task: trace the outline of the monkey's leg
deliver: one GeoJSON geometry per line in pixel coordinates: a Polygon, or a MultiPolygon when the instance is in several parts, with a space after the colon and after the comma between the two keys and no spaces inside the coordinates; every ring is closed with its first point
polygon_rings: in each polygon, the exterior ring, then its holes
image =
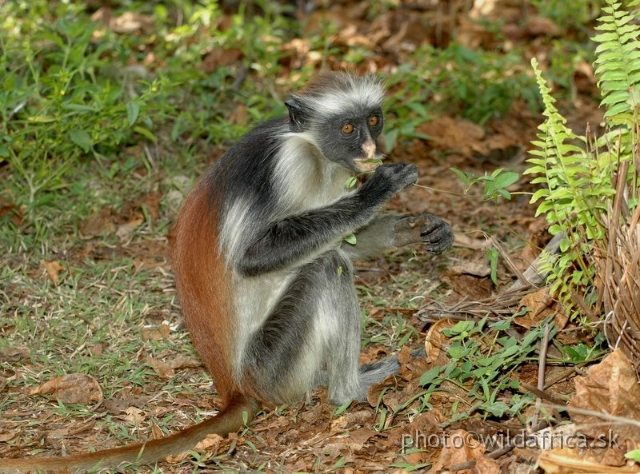
{"type": "Polygon", "coordinates": [[[352,267],[349,259],[340,251],[334,250],[324,253],[299,269],[297,274],[262,326],[253,337],[247,349],[244,364],[251,382],[264,393],[272,394],[275,401],[286,402],[300,399],[320,383],[327,384],[331,401],[342,404],[347,401],[362,397],[358,363],[360,347],[360,312],[352,278],[352,267]]]}

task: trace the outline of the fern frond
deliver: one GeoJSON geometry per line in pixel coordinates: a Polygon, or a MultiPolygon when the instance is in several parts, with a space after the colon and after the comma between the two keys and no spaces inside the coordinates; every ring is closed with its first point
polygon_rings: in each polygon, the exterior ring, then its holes
{"type": "Polygon", "coordinates": [[[602,32],[593,38],[595,42],[600,43],[596,50],[596,66],[595,74],[599,77],[598,85],[603,96],[601,104],[605,109],[605,118],[614,124],[632,124],[634,109],[638,107],[637,99],[640,88],[640,42],[638,38],[640,34],[640,25],[633,23],[634,15],[622,9],[621,3],[615,0],[606,0],[608,6],[603,8],[603,14],[598,20],[602,23],[595,28],[602,32]]]}
{"type": "MultiPolygon", "coordinates": [[[[582,166],[584,151],[571,143],[580,139],[566,125],[566,119],[558,111],[554,104],[555,100],[551,94],[551,90],[543,76],[535,58],[531,62],[544,106],[543,114],[547,119],[539,125],[538,139],[531,143],[537,148],[529,152],[534,157],[527,161],[531,166],[523,174],[540,174],[544,176],[532,179],[532,183],[543,183],[547,185],[532,196],[531,203],[535,203],[540,198],[546,198],[560,189],[569,185],[572,177],[577,175],[580,170],[573,171],[574,166],[582,166]]],[[[554,200],[545,200],[538,206],[537,215],[548,212],[554,204],[554,200]]]]}

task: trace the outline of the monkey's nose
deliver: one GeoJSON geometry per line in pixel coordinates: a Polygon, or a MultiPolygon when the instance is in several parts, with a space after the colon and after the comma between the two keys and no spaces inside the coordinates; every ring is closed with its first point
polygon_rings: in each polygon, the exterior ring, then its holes
{"type": "Polygon", "coordinates": [[[362,150],[364,155],[367,159],[371,159],[375,158],[376,147],[375,143],[372,139],[368,139],[368,140],[364,142],[362,146],[362,150]]]}

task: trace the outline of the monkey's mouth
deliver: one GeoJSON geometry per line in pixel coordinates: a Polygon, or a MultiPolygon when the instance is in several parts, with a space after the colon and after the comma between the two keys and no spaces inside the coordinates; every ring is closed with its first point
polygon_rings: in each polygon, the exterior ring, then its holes
{"type": "Polygon", "coordinates": [[[353,160],[359,172],[364,173],[371,172],[375,170],[379,166],[383,163],[381,158],[358,158],[353,160]]]}

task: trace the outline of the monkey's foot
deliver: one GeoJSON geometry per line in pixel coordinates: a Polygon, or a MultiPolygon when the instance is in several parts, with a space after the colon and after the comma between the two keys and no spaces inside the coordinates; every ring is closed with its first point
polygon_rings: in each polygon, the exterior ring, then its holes
{"type": "Polygon", "coordinates": [[[454,240],[454,236],[450,226],[439,217],[429,213],[426,213],[419,216],[405,218],[398,221],[396,225],[396,233],[394,241],[394,245],[398,247],[417,242],[423,242],[426,246],[427,251],[434,254],[439,254],[450,248],[454,240]]]}

